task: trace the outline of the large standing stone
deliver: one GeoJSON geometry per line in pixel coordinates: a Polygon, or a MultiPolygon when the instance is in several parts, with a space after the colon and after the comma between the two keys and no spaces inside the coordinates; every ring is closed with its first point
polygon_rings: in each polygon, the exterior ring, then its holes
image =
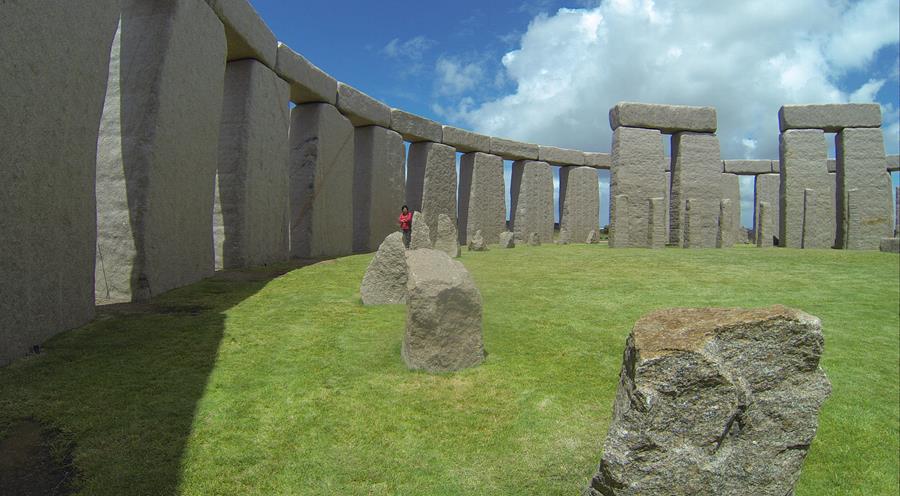
{"type": "Polygon", "coordinates": [[[837,234],[836,245],[848,249],[862,249],[873,250],[877,249],[882,238],[890,236],[892,227],[890,209],[885,209],[885,205],[889,205],[891,194],[889,176],[885,169],[884,137],[880,128],[847,128],[838,133],[836,138],[837,170],[836,186],[837,234]],[[858,223],[850,225],[849,220],[849,205],[847,201],[847,192],[852,189],[859,190],[852,207],[857,209],[858,223]]]}
{"type": "Polygon", "coordinates": [[[646,315],[637,322],[627,340],[613,414],[599,468],[590,485],[589,494],[609,496],[642,495],[741,495],[782,496],[791,494],[816,431],[819,408],[830,394],[830,383],[818,364],[825,344],[819,318],[780,305],[759,309],[665,309],[646,315]]]}
{"type": "Polygon", "coordinates": [[[804,196],[802,239],[802,248],[814,248],[818,249],[831,248],[834,240],[832,223],[828,221],[827,216],[829,212],[830,196],[827,191],[824,195],[819,191],[811,189],[805,189],[804,196]]]}
{"type": "Polygon", "coordinates": [[[458,235],[456,227],[451,219],[445,214],[442,213],[438,215],[437,232],[433,249],[443,251],[453,258],[460,256],[460,246],[458,240],[458,235]]]}
{"type": "Polygon", "coordinates": [[[701,209],[694,213],[703,220],[704,230],[699,231],[700,238],[692,240],[694,247],[712,248],[716,246],[716,221],[708,222],[706,218],[715,219],[718,215],[719,200],[723,198],[721,185],[722,177],[722,165],[718,138],[712,134],[678,133],[672,137],[672,184],[670,216],[670,242],[674,244],[683,244],[682,226],[684,214],[683,209],[686,199],[691,198],[698,201],[693,205],[701,209]]]}
{"type": "Polygon", "coordinates": [[[733,227],[732,211],[733,207],[732,201],[728,198],[720,200],[716,248],[729,248],[733,246],[735,242],[735,233],[733,227]]]}
{"type": "Polygon", "coordinates": [[[626,127],[655,129],[668,133],[674,133],[685,131],[707,133],[714,133],[717,128],[717,116],[715,107],[704,107],[654,104],[630,102],[620,102],[611,109],[609,114],[610,126],[614,130],[620,127],[626,127]]]}
{"type": "Polygon", "coordinates": [[[671,238],[671,184],[672,178],[670,170],[665,173],[664,193],[665,217],[665,239],[667,243],[671,238]]]}
{"type": "Polygon", "coordinates": [[[511,182],[511,211],[513,215],[511,221],[517,241],[528,242],[530,233],[537,233],[541,239],[549,241],[553,240],[554,220],[553,197],[553,184],[551,168],[548,163],[526,160],[513,162],[511,182]]]}
{"type": "Polygon", "coordinates": [[[89,2],[32,1],[0,2],[0,121],[5,125],[0,140],[0,295],[0,367],[28,352],[32,347],[60,332],[86,323],[94,316],[94,265],[96,245],[94,190],[98,131],[107,81],[110,50],[118,18],[118,0],[100,0],[89,2]]]}
{"type": "Polygon", "coordinates": [[[781,132],[792,129],[820,129],[826,132],[839,132],[845,128],[876,128],[881,126],[882,120],[880,105],[876,103],[854,103],[850,104],[823,104],[801,105],[785,105],[781,107],[778,115],[781,132]]]}
{"type": "Polygon", "coordinates": [[[834,185],[826,167],[827,146],[822,130],[788,130],[780,135],[780,168],[779,245],[790,248],[801,248],[803,244],[804,221],[808,218],[808,222],[821,226],[829,225],[833,234],[834,215],[833,204],[830,200],[826,202],[824,196],[830,194],[834,185]],[[807,217],[804,207],[804,193],[806,189],[817,190],[822,197],[821,205],[828,204],[807,217]]]}
{"type": "Polygon", "coordinates": [[[731,231],[731,236],[735,243],[744,234],[741,224],[741,210],[742,198],[740,184],[740,178],[737,174],[723,173],[721,176],[721,186],[722,194],[721,199],[730,199],[730,206],[728,224],[731,231]]]}
{"type": "Polygon", "coordinates": [[[894,231],[895,237],[900,237],[900,186],[895,188],[895,216],[894,218],[895,222],[894,226],[894,231]]]}
{"type": "Polygon", "coordinates": [[[292,111],[290,171],[291,223],[291,255],[296,258],[325,257],[345,255],[352,251],[353,232],[354,127],[333,105],[322,103],[308,103],[296,106],[292,111]]]}
{"type": "Polygon", "coordinates": [[[354,135],[353,230],[353,250],[365,252],[373,250],[383,238],[397,229],[397,218],[404,202],[405,190],[404,164],[405,158],[405,148],[401,135],[391,130],[377,126],[356,127],[354,135]]]}
{"type": "Polygon", "coordinates": [[[774,235],[774,216],[770,203],[764,201],[758,203],[756,216],[756,246],[761,248],[772,247],[774,235]]]}
{"type": "Polygon", "coordinates": [[[500,233],[499,239],[499,243],[501,248],[515,248],[515,233],[508,231],[504,232],[500,233]]]}
{"type": "Polygon", "coordinates": [[[717,217],[710,218],[706,213],[710,210],[708,204],[711,200],[699,200],[690,198],[685,200],[684,215],[683,236],[682,248],[702,248],[706,247],[706,239],[708,231],[716,228],[717,217]]]}
{"type": "MultiPolygon", "coordinates": [[[[756,176],[755,183],[755,200],[754,223],[754,232],[758,234],[761,230],[760,223],[760,205],[764,202],[768,203],[771,224],[767,227],[767,234],[771,239],[764,241],[763,246],[768,246],[772,244],[774,238],[779,236],[779,228],[780,224],[779,213],[780,195],[779,191],[780,185],[780,178],[779,174],[762,174],[756,176]]],[[[758,237],[755,241],[759,244],[758,237]]]]}
{"type": "Polygon", "coordinates": [[[214,207],[214,242],[217,268],[235,268],[267,264],[287,260],[289,256],[289,208],[288,168],[290,111],[288,106],[289,86],[266,66],[252,58],[228,63],[226,69],[222,119],[219,135],[219,160],[216,183],[216,199],[214,207]]]}
{"type": "Polygon", "coordinates": [[[411,210],[420,210],[432,233],[436,233],[438,215],[442,213],[449,216],[455,222],[457,209],[456,196],[457,191],[456,162],[456,153],[454,148],[438,143],[425,141],[410,144],[408,152],[406,190],[406,203],[411,210]]]}
{"type": "Polygon", "coordinates": [[[189,0],[146,1],[130,0],[122,1],[120,28],[110,54],[109,81],[97,148],[97,253],[96,292],[98,299],[139,301],[199,280],[214,273],[213,210],[225,71],[226,43],[223,25],[206,3],[189,0]]]}
{"type": "Polygon", "coordinates": [[[560,206],[560,223],[561,229],[566,229],[572,239],[579,240],[586,239],[588,234],[593,230],[599,230],[599,183],[596,169],[588,167],[561,167],[559,176],[560,206]]]}
{"type": "Polygon", "coordinates": [[[501,232],[506,228],[505,184],[503,172],[503,161],[500,157],[484,153],[475,152],[462,155],[460,163],[458,222],[460,241],[463,245],[477,231],[481,231],[486,243],[497,243],[501,232]]]}
{"type": "Polygon", "coordinates": [[[368,267],[361,284],[360,291],[362,301],[364,305],[398,304],[406,301],[407,268],[403,235],[399,232],[394,232],[385,238],[368,267]]]}
{"type": "Polygon", "coordinates": [[[408,368],[433,372],[446,372],[459,370],[479,364],[484,358],[482,331],[482,301],[481,296],[471,277],[463,265],[437,250],[414,250],[407,252],[408,271],[406,331],[402,347],[402,356],[408,368]]]}
{"type": "Polygon", "coordinates": [[[652,198],[648,200],[648,218],[647,243],[649,248],[664,248],[666,244],[665,229],[665,215],[666,211],[664,202],[664,198],[652,198]]]}
{"type": "Polygon", "coordinates": [[[612,148],[612,165],[610,181],[611,215],[611,231],[615,231],[615,236],[610,237],[610,248],[633,247],[647,247],[646,229],[648,224],[647,202],[649,198],[665,197],[665,169],[663,147],[660,131],[625,127],[617,127],[613,133],[612,148]],[[627,201],[627,207],[618,204],[621,199],[627,201]]]}
{"type": "Polygon", "coordinates": [[[431,241],[430,230],[420,211],[414,211],[411,229],[411,237],[409,249],[411,250],[427,248],[427,249],[431,249],[433,245],[431,241]]]}

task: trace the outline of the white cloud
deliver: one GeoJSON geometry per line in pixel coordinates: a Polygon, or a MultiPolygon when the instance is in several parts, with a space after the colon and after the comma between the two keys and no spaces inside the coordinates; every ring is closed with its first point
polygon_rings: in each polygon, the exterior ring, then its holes
{"type": "Polygon", "coordinates": [[[850,102],[862,102],[862,103],[875,101],[875,97],[878,92],[883,86],[887,80],[879,79],[878,80],[872,79],[850,94],[849,99],[850,102]]]}
{"type": "Polygon", "coordinates": [[[416,61],[421,59],[427,50],[434,46],[436,42],[421,35],[402,41],[398,38],[394,38],[383,47],[381,51],[390,58],[403,58],[416,61]]]}
{"type": "Polygon", "coordinates": [[[438,93],[445,95],[456,95],[472,89],[484,78],[484,70],[478,63],[464,63],[454,59],[445,57],[442,57],[437,60],[435,67],[436,73],[436,82],[438,93]]]}

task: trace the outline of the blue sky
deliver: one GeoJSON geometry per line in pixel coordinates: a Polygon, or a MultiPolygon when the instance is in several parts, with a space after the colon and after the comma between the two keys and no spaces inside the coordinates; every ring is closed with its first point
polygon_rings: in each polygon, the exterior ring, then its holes
{"type": "MultiPolygon", "coordinates": [[[[823,1],[815,0],[724,2],[717,0],[497,1],[417,2],[402,0],[331,2],[321,1],[251,0],[278,38],[335,77],[393,106],[449,124],[509,138],[592,151],[609,151],[610,139],[607,111],[615,102],[623,100],[717,106],[723,158],[777,158],[777,109],[784,103],[875,101],[883,106],[886,152],[895,155],[900,147],[900,47],[900,10],[896,0],[823,1]]],[[[744,186],[745,206],[752,201],[749,183],[744,186]]],[[[744,208],[742,223],[750,225],[749,208],[744,208]]],[[[607,194],[606,174],[601,176],[601,189],[607,194]]]]}

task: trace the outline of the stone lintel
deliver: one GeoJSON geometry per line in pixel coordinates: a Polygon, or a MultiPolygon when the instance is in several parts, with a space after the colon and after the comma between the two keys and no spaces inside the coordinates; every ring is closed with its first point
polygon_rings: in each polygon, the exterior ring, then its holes
{"type": "Polygon", "coordinates": [[[744,175],[751,175],[764,174],[773,172],[773,167],[772,160],[723,160],[723,172],[728,173],[744,175]]]}
{"type": "Polygon", "coordinates": [[[464,153],[477,152],[490,153],[490,149],[491,137],[451,126],[442,126],[442,143],[451,146],[464,153]]]}
{"type": "Polygon", "coordinates": [[[497,155],[510,160],[537,160],[539,156],[539,145],[515,141],[502,138],[491,137],[491,154],[497,155]]]}
{"type": "Polygon", "coordinates": [[[611,109],[609,115],[610,125],[613,130],[619,127],[630,127],[650,129],[655,129],[667,134],[686,131],[708,133],[715,133],[717,129],[717,116],[715,107],[706,107],[654,104],[631,102],[619,102],[611,109]]]}
{"type": "Polygon", "coordinates": [[[611,156],[609,153],[589,152],[584,152],[584,165],[598,169],[610,169],[611,165],[611,156]]]}
{"type": "Polygon", "coordinates": [[[358,127],[370,125],[375,125],[388,128],[391,122],[391,108],[385,104],[360,91],[355,88],[339,81],[337,85],[336,105],[339,111],[347,117],[354,126],[358,127]]]}
{"type": "Polygon", "coordinates": [[[577,150],[567,149],[550,146],[539,145],[539,160],[547,162],[555,165],[572,166],[583,166],[585,162],[584,153],[577,150]]]}
{"type": "Polygon", "coordinates": [[[279,76],[290,84],[291,90],[291,101],[296,104],[320,102],[328,103],[332,105],[336,104],[337,86],[337,81],[329,75],[284,44],[279,42],[277,52],[277,59],[275,71],[279,76]]]}
{"type": "Polygon", "coordinates": [[[224,25],[228,47],[227,60],[231,61],[251,58],[259,61],[271,69],[275,69],[277,58],[277,40],[274,34],[247,0],[206,0],[208,4],[216,14],[224,25]]]}
{"type": "Polygon", "coordinates": [[[781,132],[792,129],[820,129],[826,132],[837,132],[845,128],[862,128],[881,127],[882,119],[880,105],[876,103],[847,103],[840,104],[783,105],[778,112],[779,124],[781,132]]]}
{"type": "Polygon", "coordinates": [[[414,142],[431,141],[429,142],[441,143],[442,139],[442,126],[436,122],[414,114],[395,108],[391,110],[391,129],[399,133],[407,141],[414,142]]]}

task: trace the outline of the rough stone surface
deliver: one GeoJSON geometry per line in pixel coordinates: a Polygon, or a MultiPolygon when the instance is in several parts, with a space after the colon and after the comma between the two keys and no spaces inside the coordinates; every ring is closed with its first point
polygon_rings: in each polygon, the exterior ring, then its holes
{"type": "Polygon", "coordinates": [[[455,223],[457,215],[457,194],[456,153],[454,148],[439,143],[429,142],[417,142],[409,146],[407,165],[406,194],[406,203],[410,209],[421,211],[432,233],[436,233],[438,216],[441,212],[451,218],[455,223]]]}
{"type": "Polygon", "coordinates": [[[461,245],[465,243],[477,231],[481,232],[488,244],[496,244],[499,240],[499,236],[506,228],[505,178],[503,172],[503,160],[498,156],[477,152],[463,154],[459,162],[458,225],[461,245]]]}
{"type": "Polygon", "coordinates": [[[586,239],[589,232],[599,230],[599,184],[597,170],[587,167],[561,167],[559,175],[560,229],[566,229],[572,239],[579,240],[586,239]]]}
{"type": "Polygon", "coordinates": [[[900,238],[896,237],[891,238],[883,238],[880,242],[879,250],[883,252],[896,253],[900,253],[900,238]]]}
{"type": "Polygon", "coordinates": [[[489,136],[479,134],[469,131],[450,126],[444,125],[442,133],[442,143],[454,147],[458,151],[464,153],[478,152],[489,153],[491,140],[489,136]]]}
{"type": "Polygon", "coordinates": [[[528,242],[529,246],[540,246],[541,244],[541,237],[540,233],[534,232],[533,232],[529,234],[528,238],[528,242]]]}
{"type": "Polygon", "coordinates": [[[224,26],[227,42],[227,53],[228,61],[234,61],[246,59],[254,59],[271,69],[275,69],[277,56],[277,42],[276,37],[259,15],[248,0],[206,0],[208,4],[218,16],[224,26]]]}
{"type": "Polygon", "coordinates": [[[820,129],[826,132],[837,132],[845,128],[876,128],[881,126],[882,120],[880,105],[876,103],[851,103],[844,104],[783,105],[780,109],[778,115],[781,132],[792,129],[820,129]]]}
{"type": "Polygon", "coordinates": [[[501,248],[515,248],[515,233],[508,231],[504,232],[500,233],[499,239],[499,243],[501,248]]]}
{"type": "Polygon", "coordinates": [[[450,217],[443,213],[438,215],[437,226],[437,232],[434,244],[434,249],[442,251],[446,253],[453,258],[459,257],[460,253],[460,245],[458,241],[458,234],[455,224],[450,217]]]}
{"type": "Polygon", "coordinates": [[[774,228],[774,215],[771,203],[763,201],[757,204],[756,221],[756,246],[762,248],[772,247],[774,245],[773,241],[775,229],[774,228]]]}
{"type": "Polygon", "coordinates": [[[559,235],[555,243],[561,245],[566,245],[570,244],[571,240],[571,236],[569,231],[565,227],[561,227],[559,231],[559,235]]]}
{"type": "Polygon", "coordinates": [[[321,102],[333,105],[336,103],[337,89],[337,81],[332,77],[279,41],[277,52],[276,73],[291,85],[291,101],[296,104],[321,102]]]}
{"type": "Polygon", "coordinates": [[[886,158],[886,167],[889,172],[893,172],[900,171],[900,155],[887,155],[886,158]]]}
{"type": "Polygon", "coordinates": [[[664,193],[665,211],[665,229],[666,237],[667,244],[671,238],[670,229],[671,231],[671,226],[670,222],[671,216],[671,172],[667,171],[665,174],[664,193]]]}
{"type": "Polygon", "coordinates": [[[354,126],[332,105],[321,103],[310,103],[296,106],[292,111],[290,168],[291,208],[291,255],[296,258],[328,257],[346,255],[352,251],[353,233],[354,126]]]}
{"type": "Polygon", "coordinates": [[[0,143],[0,295],[0,367],[27,353],[34,346],[60,332],[87,323],[94,315],[94,265],[96,245],[94,187],[98,131],[106,86],[110,52],[119,14],[118,1],[99,0],[91,2],[1,2],[0,13],[0,116],[4,125],[0,143]]]}
{"type": "Polygon", "coordinates": [[[386,128],[390,126],[391,120],[391,108],[385,104],[360,91],[353,87],[341,82],[337,82],[336,106],[341,113],[347,117],[355,127],[374,125],[386,128]]]}
{"type": "Polygon", "coordinates": [[[721,186],[723,172],[718,138],[713,134],[676,133],[672,139],[672,184],[670,202],[670,242],[677,245],[683,243],[682,229],[685,200],[690,197],[698,201],[693,204],[698,210],[694,212],[697,220],[701,221],[703,227],[696,233],[699,237],[692,240],[692,247],[711,248],[716,247],[717,224],[716,219],[718,215],[719,201],[724,197],[721,186]]]}
{"type": "Polygon", "coordinates": [[[647,247],[646,231],[648,223],[647,199],[652,198],[664,197],[666,190],[663,147],[660,131],[618,126],[613,133],[612,148],[612,165],[610,177],[610,237],[609,246],[613,248],[634,247],[647,247]],[[628,205],[620,205],[620,200],[626,200],[628,205]]]}
{"type": "Polygon", "coordinates": [[[537,160],[539,155],[539,145],[514,141],[495,137],[491,137],[491,154],[497,155],[510,160],[537,160]]]}
{"type": "Polygon", "coordinates": [[[586,239],[586,244],[598,244],[599,242],[599,236],[597,231],[591,230],[593,231],[590,231],[587,238],[586,239]]]}
{"type": "Polygon", "coordinates": [[[378,126],[355,127],[354,136],[353,227],[353,250],[359,252],[373,251],[383,238],[398,228],[397,219],[405,198],[405,147],[401,136],[394,131],[378,126]]]}
{"type": "MultiPolygon", "coordinates": [[[[779,214],[780,195],[779,191],[780,185],[780,176],[777,174],[762,174],[756,176],[755,185],[754,230],[755,234],[761,232],[760,223],[760,205],[764,202],[768,203],[768,212],[772,219],[769,219],[770,225],[765,229],[766,234],[770,239],[764,241],[762,246],[768,246],[772,244],[774,239],[779,235],[779,227],[780,223],[779,214]]],[[[753,240],[759,247],[759,238],[753,240]]]]}
{"type": "Polygon", "coordinates": [[[836,173],[837,169],[837,160],[835,159],[830,159],[830,157],[827,161],[827,171],[830,173],[836,173]]]}
{"type": "Polygon", "coordinates": [[[609,115],[610,125],[613,130],[623,127],[654,129],[668,134],[685,131],[707,133],[714,133],[717,128],[716,108],[712,107],[705,107],[669,105],[628,102],[620,102],[611,109],[609,115]]]}
{"type": "Polygon", "coordinates": [[[463,265],[437,250],[415,250],[407,252],[408,275],[406,332],[402,343],[402,356],[409,369],[433,372],[446,372],[459,370],[480,364],[484,358],[482,331],[482,298],[470,275],[463,265]]]}
{"type": "Polygon", "coordinates": [[[600,169],[610,169],[611,165],[611,155],[608,153],[588,152],[584,152],[584,165],[590,167],[600,169]]]}
{"type": "Polygon", "coordinates": [[[550,163],[555,165],[568,166],[581,166],[585,165],[585,153],[578,150],[565,149],[551,146],[539,145],[539,156],[538,160],[550,163]]]}
{"type": "Polygon", "coordinates": [[[414,143],[417,142],[427,141],[438,143],[442,142],[442,126],[438,123],[417,115],[397,109],[391,109],[391,129],[399,133],[406,140],[414,143]]]}
{"type": "Polygon", "coordinates": [[[538,233],[541,239],[549,241],[553,239],[554,220],[552,171],[548,163],[543,162],[522,160],[513,163],[511,181],[511,222],[517,241],[527,241],[530,233],[538,233]]]}
{"type": "Polygon", "coordinates": [[[288,170],[290,111],[288,107],[289,86],[266,66],[253,58],[228,63],[226,67],[222,117],[219,134],[218,163],[213,224],[216,268],[235,268],[264,265],[289,259],[289,205],[288,170]]]}
{"type": "Polygon", "coordinates": [[[97,249],[96,298],[117,301],[130,300],[141,301],[214,274],[213,209],[225,72],[226,42],[223,25],[206,3],[187,0],[156,2],[122,1],[120,28],[111,51],[107,93],[97,146],[97,249]]]}
{"type": "Polygon", "coordinates": [[[827,221],[827,215],[829,212],[829,202],[828,191],[824,194],[818,191],[811,189],[804,189],[804,214],[802,232],[802,248],[814,248],[823,249],[832,247],[834,239],[833,223],[827,221]]]}
{"type": "Polygon", "coordinates": [[[410,250],[423,249],[431,249],[433,245],[431,239],[430,230],[420,211],[415,211],[413,214],[413,219],[411,229],[411,233],[410,250]]]}
{"type": "MultiPolygon", "coordinates": [[[[717,216],[711,218],[708,214],[712,200],[685,199],[683,234],[682,248],[705,248],[709,247],[707,243],[708,233],[711,229],[716,230],[717,216]]],[[[714,205],[720,203],[715,201],[714,205]]]]}
{"type": "Polygon", "coordinates": [[[895,237],[900,237],[900,186],[895,188],[895,215],[894,217],[895,221],[894,226],[894,231],[895,237]]]}
{"type": "Polygon", "coordinates": [[[401,232],[394,232],[387,236],[381,244],[366,271],[360,287],[361,298],[364,305],[398,304],[406,302],[407,276],[406,250],[401,232]]]}
{"type": "Polygon", "coordinates": [[[730,216],[727,220],[727,225],[731,231],[730,236],[733,244],[740,239],[742,234],[741,217],[741,207],[742,199],[740,185],[740,178],[737,174],[723,173],[721,176],[721,188],[722,192],[721,199],[730,199],[729,212],[730,216]]]}
{"type": "Polygon", "coordinates": [[[488,247],[483,236],[482,235],[481,230],[477,230],[469,240],[468,243],[468,251],[488,251],[488,247]]]}
{"type": "Polygon", "coordinates": [[[613,414],[600,464],[587,492],[592,496],[683,495],[740,495],[783,496],[792,494],[805,458],[816,433],[819,409],[831,392],[830,382],[818,364],[825,344],[819,318],[778,305],[759,309],[662,309],[639,319],[627,340],[613,414]]]}
{"type": "Polygon", "coordinates": [[[733,225],[733,205],[731,199],[721,199],[719,209],[717,237],[716,248],[729,248],[734,246],[736,235],[733,225]]]}
{"type": "Polygon", "coordinates": [[[885,170],[884,137],[880,128],[847,128],[838,133],[836,139],[837,170],[836,183],[837,188],[836,201],[836,245],[845,249],[868,250],[877,250],[882,238],[892,236],[891,209],[885,207],[891,204],[891,184],[889,175],[885,170]],[[847,197],[852,189],[858,190],[851,204],[847,197]],[[851,209],[857,209],[853,214],[857,221],[851,224],[850,219],[851,209]]]}
{"type": "Polygon", "coordinates": [[[723,171],[727,173],[746,175],[750,175],[765,174],[773,172],[772,160],[723,160],[723,171]]]}
{"type": "Polygon", "coordinates": [[[647,244],[649,248],[664,248],[666,244],[665,215],[666,211],[664,202],[664,198],[652,198],[648,200],[648,216],[647,239],[647,244]]]}
{"type": "Polygon", "coordinates": [[[791,248],[801,248],[803,244],[804,220],[821,227],[817,229],[820,233],[827,225],[833,234],[835,217],[832,201],[827,201],[829,208],[824,207],[806,215],[804,208],[804,190],[809,189],[819,191],[823,200],[833,198],[831,192],[834,185],[826,169],[826,161],[827,147],[823,131],[819,130],[788,130],[780,135],[780,159],[781,169],[780,173],[779,238],[780,246],[791,248]]]}

